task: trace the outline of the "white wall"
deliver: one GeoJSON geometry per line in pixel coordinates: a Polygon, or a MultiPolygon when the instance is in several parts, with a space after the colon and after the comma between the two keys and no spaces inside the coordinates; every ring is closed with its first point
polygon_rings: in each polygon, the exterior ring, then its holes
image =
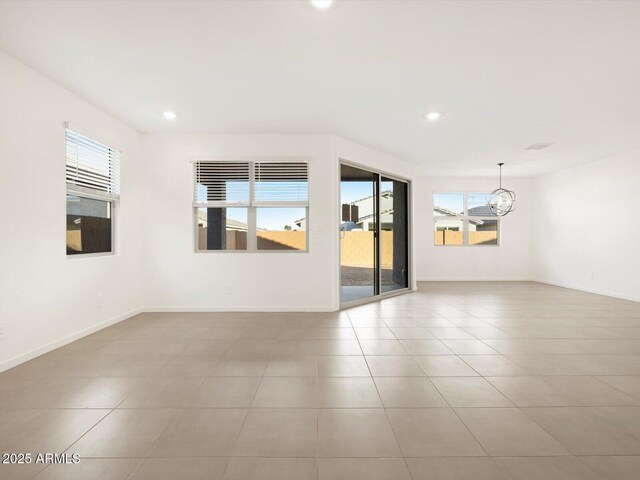
{"type": "Polygon", "coordinates": [[[332,155],[339,161],[341,159],[356,163],[388,173],[393,174],[412,180],[415,178],[416,166],[412,164],[385,153],[370,148],[343,138],[338,136],[332,135],[331,140],[332,155]]]}
{"type": "Polygon", "coordinates": [[[147,254],[145,303],[150,310],[331,310],[335,308],[333,291],[336,266],[334,246],[330,239],[332,226],[336,223],[333,206],[336,201],[333,183],[337,165],[331,160],[329,135],[260,135],[189,134],[181,135],[151,134],[144,137],[147,179],[144,192],[145,231],[144,241],[147,254]],[[310,164],[309,203],[309,253],[275,252],[194,252],[194,229],[192,212],[193,180],[191,158],[198,157],[266,157],[287,156],[308,157],[310,164]],[[232,294],[225,293],[227,286],[231,286],[232,294]]]}
{"type": "Polygon", "coordinates": [[[416,242],[417,279],[421,281],[523,280],[529,280],[532,276],[532,180],[528,178],[503,178],[503,186],[515,191],[517,196],[517,210],[503,217],[501,229],[502,240],[500,246],[434,246],[433,193],[440,192],[490,192],[497,187],[498,179],[491,177],[421,177],[415,183],[415,204],[414,227],[416,242]]]}
{"type": "Polygon", "coordinates": [[[5,338],[0,340],[0,370],[10,367],[73,337],[138,311],[142,305],[140,286],[142,282],[140,217],[141,211],[141,138],[137,132],[102,112],[20,63],[0,52],[0,199],[2,218],[0,222],[0,321],[5,325],[5,338]],[[95,258],[66,258],[65,142],[64,125],[65,120],[114,143],[123,148],[122,163],[121,207],[117,218],[119,255],[95,258]],[[97,295],[103,296],[103,308],[97,309],[97,295]]]}
{"type": "Polygon", "coordinates": [[[534,183],[535,213],[535,277],[540,281],[603,294],[640,301],[640,221],[638,214],[640,207],[640,151],[635,151],[538,177],[534,183]]]}

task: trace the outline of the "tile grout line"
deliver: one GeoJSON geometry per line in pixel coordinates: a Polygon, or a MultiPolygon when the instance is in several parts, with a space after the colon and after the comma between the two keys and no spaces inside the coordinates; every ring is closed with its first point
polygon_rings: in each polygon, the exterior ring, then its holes
{"type": "MultiPolygon", "coordinates": [[[[155,446],[166,432],[177,420],[179,416],[175,416],[177,417],[168,422],[166,426],[158,436],[157,438],[149,448],[145,455],[143,456],[132,471],[127,478],[127,480],[131,478],[134,474],[141,466],[145,459],[149,458],[149,455],[155,446]]],[[[134,390],[121,402],[113,409],[115,410],[127,400],[135,391],[134,390]]],[[[205,378],[203,377],[198,385],[194,391],[198,389],[204,382],[205,378]]],[[[157,409],[164,409],[167,407],[160,407],[157,409]]],[[[177,378],[182,378],[181,376],[177,378]]]]}
{"type": "MultiPolygon", "coordinates": [[[[374,386],[387,421],[387,423],[392,432],[397,446],[399,450],[402,455],[402,458],[406,471],[409,475],[409,477],[413,478],[410,469],[394,428],[392,423],[389,417],[388,413],[381,396],[376,382],[371,371],[369,364],[363,350],[363,357],[367,366],[369,373],[369,377],[374,386]]],[[[362,349],[359,338],[357,338],[358,343],[362,351],[362,349]]],[[[386,321],[382,319],[385,324],[386,326],[386,321]]],[[[395,333],[391,332],[395,337],[395,333]]],[[[404,349],[404,346],[401,347],[404,349]]]]}
{"type": "Polygon", "coordinates": [[[230,464],[232,459],[238,457],[233,457],[233,454],[238,444],[241,435],[246,424],[248,418],[251,412],[251,409],[261,385],[262,381],[265,377],[266,370],[267,370],[269,361],[268,360],[262,372],[258,385],[246,410],[246,413],[233,445],[233,446],[230,450],[230,454],[227,458],[227,462],[225,466],[224,470],[222,474],[223,479],[226,475],[230,464]]]}
{"type": "MultiPolygon", "coordinates": [[[[135,389],[126,395],[124,399],[123,399],[118,403],[104,416],[90,428],[85,432],[71,444],[68,448],[64,450],[66,452],[79,442],[83,437],[95,428],[114,412],[117,408],[120,405],[124,402],[134,393],[135,389]]],[[[136,470],[143,459],[140,460],[134,469],[131,473],[136,470]]],[[[98,378],[113,378],[111,377],[95,377],[98,378]]],[[[115,378],[120,378],[118,377],[112,377],[115,378]]],[[[127,478],[131,477],[129,475],[127,478]]]]}

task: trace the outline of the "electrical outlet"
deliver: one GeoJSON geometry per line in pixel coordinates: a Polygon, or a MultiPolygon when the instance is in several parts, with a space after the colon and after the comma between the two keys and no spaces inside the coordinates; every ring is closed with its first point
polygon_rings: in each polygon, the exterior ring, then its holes
{"type": "Polygon", "coordinates": [[[6,322],[2,321],[0,323],[0,339],[4,339],[6,334],[6,322]]]}
{"type": "Polygon", "coordinates": [[[102,309],[103,305],[103,299],[102,295],[98,295],[96,299],[96,303],[97,309],[102,309]]]}
{"type": "Polygon", "coordinates": [[[231,284],[227,284],[229,285],[226,285],[225,292],[227,295],[231,295],[233,292],[233,288],[231,284]]]}

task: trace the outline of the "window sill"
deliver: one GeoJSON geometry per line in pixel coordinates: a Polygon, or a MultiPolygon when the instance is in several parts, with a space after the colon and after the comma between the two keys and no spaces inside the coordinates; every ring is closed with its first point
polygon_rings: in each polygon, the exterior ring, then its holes
{"type": "Polygon", "coordinates": [[[258,250],[254,251],[242,250],[197,250],[193,253],[200,254],[270,254],[300,254],[309,253],[309,250],[296,250],[298,251],[290,250],[291,251],[283,250],[258,250]]]}
{"type": "Polygon", "coordinates": [[[67,254],[66,257],[67,259],[86,258],[112,257],[117,256],[119,256],[114,252],[104,252],[100,253],[96,253],[76,254],[71,255],[67,254]]]}

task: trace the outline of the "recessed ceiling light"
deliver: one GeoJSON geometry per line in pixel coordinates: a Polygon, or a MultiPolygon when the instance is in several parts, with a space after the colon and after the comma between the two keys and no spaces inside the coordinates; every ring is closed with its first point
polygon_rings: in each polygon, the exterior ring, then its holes
{"type": "Polygon", "coordinates": [[[169,120],[173,120],[178,116],[173,112],[169,111],[165,111],[163,114],[164,118],[168,119],[169,120]]]}
{"type": "Polygon", "coordinates": [[[313,6],[320,10],[325,10],[329,8],[333,3],[333,0],[311,0],[311,2],[313,6]]]}
{"type": "Polygon", "coordinates": [[[442,113],[433,111],[427,114],[426,113],[426,118],[429,120],[433,121],[439,119],[442,115],[442,113]]]}

